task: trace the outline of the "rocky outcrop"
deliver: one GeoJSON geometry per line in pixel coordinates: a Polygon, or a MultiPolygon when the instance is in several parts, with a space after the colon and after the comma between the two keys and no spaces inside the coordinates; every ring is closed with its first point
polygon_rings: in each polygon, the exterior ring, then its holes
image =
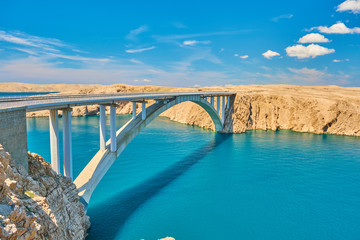
{"type": "Polygon", "coordinates": [[[28,174],[22,166],[15,166],[11,160],[11,156],[0,146],[0,239],[84,239],[86,235],[86,231],[90,225],[89,218],[85,215],[84,207],[79,201],[78,191],[70,179],[56,174],[51,168],[50,164],[45,162],[43,158],[36,154],[28,154],[29,170],[28,174]]]}
{"type": "MultiPolygon", "coordinates": [[[[259,129],[264,130],[290,130],[298,132],[307,132],[319,134],[333,134],[353,136],[360,136],[360,104],[355,102],[351,102],[344,100],[287,96],[254,94],[255,93],[248,94],[244,93],[236,96],[231,114],[226,120],[227,132],[236,133],[241,133],[246,131],[259,129]]],[[[183,103],[168,110],[163,115],[174,121],[207,128],[214,130],[214,125],[211,120],[201,108],[195,104],[191,103],[183,103]]]]}

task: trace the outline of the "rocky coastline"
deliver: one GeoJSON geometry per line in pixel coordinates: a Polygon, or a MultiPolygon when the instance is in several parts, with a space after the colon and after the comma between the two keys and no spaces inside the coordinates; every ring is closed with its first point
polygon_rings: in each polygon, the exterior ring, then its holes
{"type": "Polygon", "coordinates": [[[55,173],[51,168],[50,164],[44,161],[42,157],[36,154],[28,153],[29,172],[28,174],[22,166],[15,166],[11,159],[11,157],[0,144],[0,239],[19,240],[42,239],[46,240],[57,239],[85,239],[87,230],[90,226],[89,218],[85,213],[84,207],[79,201],[78,191],[70,178],[64,177],[55,173]]]}
{"type": "MultiPolygon", "coordinates": [[[[62,92],[58,94],[90,94],[113,93],[144,92],[149,92],[170,91],[174,92],[189,91],[229,91],[237,93],[234,103],[230,112],[231,116],[227,118],[226,128],[225,131],[231,133],[242,133],[249,130],[290,130],[298,132],[305,132],[319,134],[332,134],[352,136],[360,136],[360,88],[347,88],[335,86],[320,86],[316,87],[287,85],[260,85],[217,87],[211,87],[195,89],[171,88],[165,88],[148,86],[142,87],[118,84],[107,86],[82,88],[68,92],[62,92]]],[[[195,104],[190,102],[186,102],[175,106],[160,115],[168,118],[173,121],[209,129],[214,129],[214,126],[210,118],[202,108],[195,104]]],[[[73,109],[72,116],[79,116],[94,115],[98,114],[98,106],[87,106],[77,107],[73,109]]],[[[119,103],[117,109],[117,114],[130,114],[133,106],[129,103],[119,103]]],[[[47,111],[28,113],[28,117],[44,117],[49,115],[47,111]]],[[[138,111],[141,112],[141,104],[138,104],[138,111]]]]}

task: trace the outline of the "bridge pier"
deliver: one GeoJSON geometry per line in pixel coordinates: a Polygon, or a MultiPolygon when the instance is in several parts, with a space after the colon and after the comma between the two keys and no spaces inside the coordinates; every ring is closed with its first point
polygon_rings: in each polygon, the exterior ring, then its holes
{"type": "Polygon", "coordinates": [[[28,163],[27,134],[26,113],[26,109],[19,109],[7,111],[2,111],[0,106],[0,143],[6,151],[7,151],[11,154],[12,160],[18,165],[22,165],[28,172],[28,163]]]}
{"type": "Polygon", "coordinates": [[[116,152],[117,147],[116,132],[116,105],[112,104],[114,105],[110,105],[110,131],[111,147],[110,145],[111,152],[116,152]]]}
{"type": "Polygon", "coordinates": [[[106,120],[105,109],[105,105],[100,105],[99,110],[100,119],[99,123],[100,137],[100,150],[105,150],[106,148],[106,120]]]}
{"type": "Polygon", "coordinates": [[[72,161],[72,141],[71,120],[71,114],[72,108],[67,108],[69,109],[63,109],[62,111],[62,115],[63,135],[63,158],[64,172],[64,176],[69,177],[73,180],[72,161]]]}
{"type": "Polygon", "coordinates": [[[218,114],[220,115],[220,105],[221,101],[220,100],[220,96],[217,96],[217,108],[216,109],[218,114]]]}
{"type": "Polygon", "coordinates": [[[136,117],[136,102],[132,102],[132,119],[135,119],[136,117]]]}
{"type": "Polygon", "coordinates": [[[222,96],[222,122],[224,125],[225,121],[225,96],[222,96]]]}
{"type": "Polygon", "coordinates": [[[51,164],[52,168],[56,173],[60,173],[60,165],[59,161],[60,157],[59,150],[59,142],[58,123],[58,110],[54,109],[51,109],[49,113],[50,142],[51,160],[51,164]]]}
{"type": "Polygon", "coordinates": [[[144,101],[142,103],[142,120],[145,120],[146,118],[146,103],[148,102],[144,101]]]}
{"type": "Polygon", "coordinates": [[[211,99],[210,102],[211,106],[215,107],[214,106],[214,96],[211,96],[210,99],[211,99]]]}

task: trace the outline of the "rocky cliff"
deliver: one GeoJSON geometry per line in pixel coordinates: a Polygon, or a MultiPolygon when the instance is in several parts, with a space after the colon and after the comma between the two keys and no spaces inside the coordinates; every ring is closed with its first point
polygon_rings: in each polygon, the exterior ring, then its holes
{"type": "Polygon", "coordinates": [[[28,154],[29,170],[28,174],[22,166],[15,166],[11,160],[11,156],[0,146],[0,239],[50,239],[84,239],[86,235],[86,231],[90,225],[89,218],[86,216],[83,205],[79,202],[78,191],[70,179],[56,174],[47,162],[37,154],[28,154]]]}
{"type": "MultiPolygon", "coordinates": [[[[238,133],[257,129],[268,130],[290,130],[300,132],[307,132],[319,134],[334,134],[354,136],[360,136],[360,91],[353,93],[345,97],[334,94],[323,96],[318,96],[302,94],[297,95],[291,92],[289,93],[285,92],[281,94],[277,92],[267,91],[244,91],[237,94],[230,113],[226,120],[226,132],[238,133]]],[[[214,126],[210,119],[202,109],[195,104],[191,103],[183,103],[168,110],[163,115],[175,121],[207,128],[214,129],[214,126]]]]}
{"type": "MultiPolygon", "coordinates": [[[[153,87],[149,86],[145,87],[140,87],[117,84],[119,85],[105,86],[95,88],[81,89],[70,92],[74,94],[79,93],[107,93],[138,92],[143,91],[147,92],[166,91],[231,91],[237,93],[236,97],[233,102],[232,108],[229,115],[226,120],[226,132],[238,133],[257,129],[268,130],[276,130],[283,129],[301,132],[307,132],[321,134],[336,134],[354,136],[360,136],[360,88],[346,88],[334,86],[319,86],[315,87],[307,86],[279,85],[252,85],[244,86],[212,87],[197,89],[186,89],[153,87]]],[[[182,103],[170,109],[161,115],[172,120],[186,124],[194,125],[206,128],[214,129],[214,126],[206,112],[194,103],[182,103]]],[[[74,108],[72,116],[80,116],[98,114],[98,106],[87,106],[74,108]]],[[[121,103],[117,109],[117,114],[122,114],[131,113],[131,104],[121,103]]],[[[34,113],[29,113],[28,116],[47,116],[48,112],[36,112],[34,113]]],[[[137,111],[141,111],[141,106],[139,103],[137,111]]]]}

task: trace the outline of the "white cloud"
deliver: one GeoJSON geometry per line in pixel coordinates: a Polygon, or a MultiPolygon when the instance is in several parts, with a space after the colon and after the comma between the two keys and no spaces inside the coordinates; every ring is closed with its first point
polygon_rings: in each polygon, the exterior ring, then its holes
{"type": "Polygon", "coordinates": [[[348,62],[350,60],[348,59],[342,60],[334,59],[333,62],[335,63],[344,62],[344,61],[348,62]]]}
{"type": "Polygon", "coordinates": [[[298,69],[292,68],[288,68],[288,70],[294,73],[305,76],[320,77],[325,75],[326,74],[322,71],[318,71],[320,70],[306,68],[298,69]]]}
{"type": "Polygon", "coordinates": [[[188,46],[194,46],[198,44],[209,44],[212,42],[208,40],[207,41],[203,41],[191,40],[185,40],[187,41],[183,41],[183,45],[188,46]]]}
{"type": "Polygon", "coordinates": [[[313,30],[315,29],[319,30],[321,33],[334,34],[349,34],[360,33],[360,29],[359,27],[349,28],[343,23],[342,22],[338,22],[330,27],[322,26],[314,27],[309,30],[313,30]]]}
{"type": "Polygon", "coordinates": [[[148,31],[148,27],[145,25],[143,25],[138,28],[131,30],[129,34],[126,37],[126,39],[131,40],[137,40],[137,36],[142,33],[148,31]]]}
{"type": "Polygon", "coordinates": [[[330,49],[320,46],[316,44],[310,44],[312,45],[305,46],[301,45],[297,45],[289,47],[286,48],[287,55],[291,57],[297,57],[298,59],[309,58],[311,57],[314,58],[318,56],[334,53],[335,51],[334,49],[330,49]]]}
{"type": "Polygon", "coordinates": [[[142,52],[151,50],[157,48],[154,46],[146,48],[135,49],[131,49],[125,50],[125,52],[130,53],[140,53],[142,52]]]}
{"type": "Polygon", "coordinates": [[[38,52],[31,50],[23,48],[13,48],[13,49],[26,53],[30,55],[38,55],[38,52]]]}
{"type": "Polygon", "coordinates": [[[130,59],[129,61],[136,64],[142,64],[144,63],[136,59],[130,59]]]}
{"type": "Polygon", "coordinates": [[[143,82],[151,82],[151,80],[145,78],[144,77],[143,82]]]}
{"type": "Polygon", "coordinates": [[[277,22],[282,19],[290,19],[295,15],[291,14],[285,14],[283,15],[282,15],[272,18],[272,21],[277,22]]]}
{"type": "Polygon", "coordinates": [[[329,39],[326,38],[322,35],[318,33],[310,33],[300,38],[298,42],[301,43],[323,43],[330,42],[329,39]]]}
{"type": "Polygon", "coordinates": [[[356,14],[359,13],[360,13],[360,0],[346,0],[346,1],[342,3],[337,7],[337,11],[341,12],[346,11],[350,11],[356,14]]]}
{"type": "Polygon", "coordinates": [[[108,62],[111,60],[107,58],[91,58],[79,56],[75,56],[69,55],[60,54],[48,53],[47,55],[52,57],[59,58],[67,59],[71,60],[80,61],[93,61],[104,62],[108,62]]]}
{"type": "Polygon", "coordinates": [[[162,36],[158,35],[153,35],[153,38],[158,41],[161,42],[171,42],[175,40],[184,39],[204,37],[215,36],[221,36],[232,35],[249,32],[250,30],[244,29],[246,30],[223,31],[216,32],[200,33],[191,34],[173,35],[162,36]]]}
{"type": "Polygon", "coordinates": [[[243,59],[246,59],[250,56],[246,55],[241,55],[241,56],[238,54],[234,54],[235,57],[239,57],[243,59]]]}
{"type": "Polygon", "coordinates": [[[0,31],[0,41],[4,41],[11,44],[19,45],[19,47],[9,47],[7,48],[12,49],[26,53],[30,55],[46,57],[48,59],[55,58],[59,58],[77,61],[91,61],[104,62],[108,62],[111,60],[108,58],[98,58],[84,57],[77,55],[73,56],[73,55],[62,54],[62,51],[67,48],[79,53],[83,51],[71,48],[71,46],[57,39],[51,38],[47,38],[35,36],[20,32],[17,31],[11,32],[0,31]]]}
{"type": "Polygon", "coordinates": [[[87,53],[85,54],[89,53],[89,52],[77,49],[72,49],[72,51],[79,53],[87,53]]]}
{"type": "Polygon", "coordinates": [[[266,51],[266,52],[262,54],[265,58],[270,59],[273,57],[278,56],[280,56],[280,54],[276,52],[270,50],[266,51]]]}
{"type": "Polygon", "coordinates": [[[38,48],[43,50],[45,51],[58,52],[60,51],[55,48],[58,47],[63,47],[66,45],[58,39],[38,37],[20,32],[8,32],[0,30],[0,41],[3,41],[14,44],[19,45],[30,47],[38,48]]]}

